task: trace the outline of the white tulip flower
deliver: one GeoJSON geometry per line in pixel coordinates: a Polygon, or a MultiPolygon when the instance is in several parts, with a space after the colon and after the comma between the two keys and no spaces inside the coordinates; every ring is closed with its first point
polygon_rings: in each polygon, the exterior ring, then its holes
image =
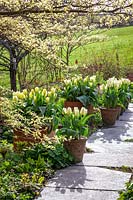
{"type": "Polygon", "coordinates": [[[77,116],[79,116],[79,112],[80,114],[78,107],[74,107],[74,114],[77,116]]]}

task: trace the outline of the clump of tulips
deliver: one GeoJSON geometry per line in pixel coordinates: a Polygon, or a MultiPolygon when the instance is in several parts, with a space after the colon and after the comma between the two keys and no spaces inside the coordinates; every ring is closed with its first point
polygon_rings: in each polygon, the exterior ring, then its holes
{"type": "Polygon", "coordinates": [[[90,117],[86,108],[82,107],[80,110],[76,107],[75,106],[73,110],[69,107],[67,108],[63,108],[62,115],[62,117],[58,118],[58,120],[61,126],[61,128],[57,130],[57,134],[59,135],[63,135],[64,136],[68,139],[80,139],[82,137],[87,137],[88,135],[88,130],[89,132],[88,125],[88,121],[90,117]]]}

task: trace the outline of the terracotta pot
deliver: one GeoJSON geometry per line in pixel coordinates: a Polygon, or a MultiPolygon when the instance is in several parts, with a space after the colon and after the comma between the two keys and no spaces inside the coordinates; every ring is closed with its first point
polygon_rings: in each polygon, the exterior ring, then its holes
{"type": "Polygon", "coordinates": [[[105,125],[114,125],[118,115],[118,108],[109,108],[111,109],[104,108],[100,108],[103,122],[105,125]]]}
{"type": "Polygon", "coordinates": [[[78,107],[80,110],[83,106],[83,104],[81,102],[77,101],[66,101],[64,102],[64,106],[65,108],[72,107],[70,108],[74,109],[74,107],[78,107]]]}
{"type": "Polygon", "coordinates": [[[94,109],[93,105],[89,104],[88,107],[88,114],[93,114],[94,113],[94,109]]]}
{"type": "Polygon", "coordinates": [[[36,143],[43,141],[45,136],[47,135],[49,138],[53,138],[55,136],[55,132],[53,131],[52,130],[49,134],[46,129],[42,129],[40,132],[40,135],[39,136],[35,138],[32,134],[28,134],[24,133],[24,131],[18,129],[14,129],[14,134],[13,139],[14,149],[17,149],[17,142],[23,142],[27,143],[28,147],[29,146],[36,143]]]}
{"type": "Polygon", "coordinates": [[[66,141],[64,141],[64,146],[73,157],[74,157],[76,163],[77,162],[81,162],[83,158],[83,155],[85,151],[85,147],[86,141],[88,139],[82,138],[78,140],[74,139],[66,141]]]}
{"type": "Polygon", "coordinates": [[[133,72],[129,72],[128,74],[127,72],[127,78],[131,81],[133,81],[133,72]]]}
{"type": "MultiPolygon", "coordinates": [[[[83,106],[84,107],[82,103],[78,101],[65,101],[64,104],[65,109],[66,108],[71,107],[73,111],[74,107],[78,107],[80,110],[83,106]]],[[[94,109],[92,105],[90,104],[89,103],[87,110],[88,108],[88,114],[90,114],[94,113],[94,109]]]]}

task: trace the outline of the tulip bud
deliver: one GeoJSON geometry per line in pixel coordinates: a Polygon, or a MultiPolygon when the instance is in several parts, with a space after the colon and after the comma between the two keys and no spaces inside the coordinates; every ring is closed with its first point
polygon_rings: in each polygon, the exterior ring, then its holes
{"type": "Polygon", "coordinates": [[[32,90],[29,94],[29,97],[32,98],[33,96],[32,90]]]}
{"type": "Polygon", "coordinates": [[[23,92],[24,95],[27,95],[28,91],[27,93],[27,89],[24,89],[23,92]]]}
{"type": "Polygon", "coordinates": [[[74,107],[74,112],[75,116],[79,116],[79,111],[78,107],[74,107]]]}
{"type": "Polygon", "coordinates": [[[83,115],[87,115],[88,112],[86,108],[82,107],[80,111],[80,114],[83,115]]]}
{"type": "Polygon", "coordinates": [[[68,107],[66,113],[67,114],[71,114],[72,112],[72,111],[71,107],[68,107]]]}
{"type": "Polygon", "coordinates": [[[36,95],[35,97],[34,95],[34,103],[36,103],[37,99],[36,95]]]}
{"type": "Polygon", "coordinates": [[[51,93],[54,94],[56,90],[56,88],[52,87],[51,89],[51,93]]]}
{"type": "Polygon", "coordinates": [[[47,96],[47,90],[45,89],[43,89],[42,94],[45,96],[47,96]]]}
{"type": "Polygon", "coordinates": [[[13,101],[18,101],[18,97],[17,96],[13,96],[13,101]]]}
{"type": "Polygon", "coordinates": [[[39,92],[39,88],[37,87],[35,87],[35,92],[39,92]]]}
{"type": "Polygon", "coordinates": [[[46,103],[49,103],[49,97],[46,97],[46,103]]]}
{"type": "Polygon", "coordinates": [[[66,113],[65,114],[67,113],[67,109],[65,108],[63,108],[62,113],[66,113]]]}
{"type": "Polygon", "coordinates": [[[34,93],[34,89],[31,89],[31,92],[34,93]]]}

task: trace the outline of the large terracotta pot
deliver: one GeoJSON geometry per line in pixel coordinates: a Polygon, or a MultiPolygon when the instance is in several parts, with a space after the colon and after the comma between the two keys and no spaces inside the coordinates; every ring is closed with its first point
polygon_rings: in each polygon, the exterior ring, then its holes
{"type": "Polygon", "coordinates": [[[14,149],[17,149],[17,142],[23,142],[27,143],[28,147],[29,146],[36,143],[43,141],[45,136],[47,135],[49,138],[53,138],[55,136],[55,132],[53,131],[52,130],[49,134],[47,131],[48,130],[43,129],[41,130],[39,136],[37,137],[35,137],[31,134],[27,134],[23,131],[19,129],[14,129],[14,134],[13,139],[14,149]]]}
{"type": "Polygon", "coordinates": [[[64,146],[73,157],[74,157],[76,163],[77,162],[81,162],[83,158],[83,155],[85,151],[85,147],[86,141],[88,139],[82,138],[78,140],[75,139],[64,141],[64,146]]]}
{"type": "Polygon", "coordinates": [[[103,122],[105,125],[114,125],[118,115],[118,108],[109,108],[111,109],[104,108],[100,108],[103,122]]]}
{"type": "MultiPolygon", "coordinates": [[[[77,101],[65,101],[64,104],[65,109],[66,108],[71,107],[73,111],[74,107],[78,107],[80,110],[83,106],[83,104],[81,102],[77,101]]],[[[89,103],[87,110],[88,108],[88,114],[90,114],[94,113],[94,109],[92,105],[90,104],[89,103]]]]}

